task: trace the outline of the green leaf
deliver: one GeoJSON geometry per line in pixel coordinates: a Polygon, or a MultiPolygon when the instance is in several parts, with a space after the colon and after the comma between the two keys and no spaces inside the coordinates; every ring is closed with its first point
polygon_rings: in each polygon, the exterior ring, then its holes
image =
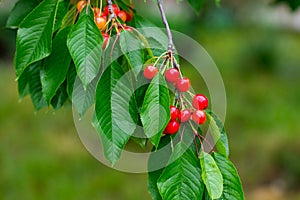
{"type": "Polygon", "coordinates": [[[94,126],[97,130],[101,138],[102,143],[105,155],[108,160],[113,164],[118,160],[121,155],[122,150],[129,139],[134,132],[136,126],[130,115],[130,110],[133,109],[129,104],[131,96],[134,92],[134,90],[129,78],[130,77],[126,72],[123,66],[119,65],[118,63],[114,62],[104,71],[98,83],[96,93],[96,102],[95,109],[96,121],[93,122],[94,126]]]}
{"type": "Polygon", "coordinates": [[[76,69],[74,64],[75,63],[71,62],[67,75],[67,90],[69,98],[72,100],[73,92],[74,87],[77,75],[76,69]]]}
{"type": "Polygon", "coordinates": [[[44,0],[23,20],[17,33],[16,49],[15,60],[15,65],[17,78],[19,78],[23,72],[29,65],[46,57],[50,55],[51,51],[52,41],[52,37],[54,25],[54,21],[57,8],[58,0],[44,0]]]}
{"type": "Polygon", "coordinates": [[[159,72],[153,79],[150,84],[146,92],[144,100],[141,111],[141,120],[143,124],[145,133],[151,142],[157,147],[160,139],[164,130],[170,119],[170,102],[169,91],[165,79],[159,72]]]}
{"type": "Polygon", "coordinates": [[[203,195],[204,189],[204,184],[201,179],[201,170],[199,162],[197,156],[183,143],[181,142],[176,145],[174,149],[167,167],[164,170],[158,181],[157,185],[161,195],[162,195],[162,199],[167,200],[171,200],[178,199],[182,200],[201,199],[203,195]]]}
{"type": "Polygon", "coordinates": [[[64,105],[68,98],[68,96],[66,88],[66,82],[64,82],[59,88],[56,93],[56,95],[52,98],[51,103],[51,104],[53,107],[55,111],[56,111],[62,107],[64,105]]]}
{"type": "Polygon", "coordinates": [[[147,41],[150,45],[152,51],[155,56],[159,56],[163,53],[166,52],[166,48],[168,45],[168,40],[167,36],[163,30],[162,32],[162,29],[155,26],[156,25],[152,23],[148,20],[140,16],[136,16],[135,19],[136,26],[140,29],[139,30],[143,36],[144,37],[148,40],[147,41]]]}
{"type": "Polygon", "coordinates": [[[87,86],[86,90],[84,87],[78,77],[76,81],[75,82],[74,87],[72,93],[72,102],[76,110],[79,114],[80,117],[84,116],[84,115],[89,108],[94,104],[95,100],[95,93],[98,79],[97,77],[87,86]]]}
{"type": "Polygon", "coordinates": [[[292,11],[296,11],[299,7],[300,5],[300,1],[298,0],[275,0],[272,2],[276,4],[281,3],[285,3],[289,6],[292,11]]]}
{"type": "Polygon", "coordinates": [[[42,64],[42,60],[38,62],[34,63],[29,66],[30,79],[29,80],[29,89],[32,101],[36,111],[37,111],[47,106],[47,104],[46,100],[45,100],[42,92],[42,88],[40,76],[40,72],[42,64]]]}
{"type": "Polygon", "coordinates": [[[58,5],[57,12],[55,17],[55,21],[54,32],[60,29],[64,17],[68,11],[68,7],[69,3],[68,1],[60,1],[58,5]]]}
{"type": "Polygon", "coordinates": [[[157,182],[169,160],[172,153],[171,144],[171,140],[170,136],[166,135],[166,136],[162,137],[158,146],[157,150],[162,150],[160,149],[165,148],[161,151],[156,151],[155,152],[156,148],[153,148],[148,161],[148,190],[153,200],[161,200],[162,198],[160,194],[157,186],[157,182]]]}
{"type": "MultiPolygon", "coordinates": [[[[135,121],[137,125],[142,126],[144,126],[143,125],[140,118],[140,114],[141,110],[144,100],[145,95],[149,85],[149,80],[146,79],[141,73],[137,78],[137,80],[135,86],[135,91],[130,103],[134,104],[136,106],[136,110],[133,111],[133,113],[131,113],[131,115],[135,121]]],[[[144,134],[144,131],[143,132],[144,134]]]]}
{"type": "Polygon", "coordinates": [[[76,67],[77,73],[83,84],[85,88],[98,74],[101,62],[101,58],[102,46],[103,40],[99,30],[91,17],[87,14],[82,14],[68,36],[67,45],[76,67]]]}
{"type": "Polygon", "coordinates": [[[143,56],[144,57],[143,53],[143,49],[141,45],[141,41],[136,38],[130,31],[125,31],[127,30],[123,31],[122,31],[120,35],[120,44],[121,50],[125,55],[126,59],[127,58],[131,68],[136,76],[139,74],[143,66],[144,62],[143,56]]]}
{"type": "Polygon", "coordinates": [[[210,198],[215,199],[220,198],[222,194],[223,190],[223,178],[219,168],[218,167],[215,161],[211,155],[203,151],[200,154],[200,163],[202,171],[202,179],[205,185],[210,198]]]}
{"type": "Polygon", "coordinates": [[[148,139],[146,138],[144,138],[132,136],[131,137],[130,139],[137,144],[142,148],[144,149],[146,147],[148,139]]]}
{"type": "Polygon", "coordinates": [[[220,198],[217,200],[244,200],[244,194],[241,182],[238,174],[232,162],[227,158],[218,153],[214,153],[213,155],[214,159],[220,170],[222,174],[224,181],[223,185],[224,189],[222,194],[220,198]]]}
{"type": "Polygon", "coordinates": [[[19,99],[22,100],[26,95],[30,94],[29,87],[30,72],[29,68],[27,68],[17,81],[18,81],[18,87],[19,99]]]}
{"type": "Polygon", "coordinates": [[[227,157],[229,156],[229,148],[227,135],[223,124],[221,120],[218,118],[216,114],[209,110],[206,110],[206,114],[210,122],[210,128],[212,136],[216,143],[216,147],[218,150],[218,152],[227,157]]]}
{"type": "Polygon", "coordinates": [[[41,77],[44,95],[47,102],[50,103],[51,100],[56,93],[56,92],[61,84],[63,83],[66,78],[67,73],[71,62],[71,58],[66,45],[66,41],[68,34],[70,30],[70,27],[68,27],[57,33],[53,41],[53,50],[50,56],[46,58],[45,59],[44,64],[41,71],[41,77]]]}
{"type": "Polygon", "coordinates": [[[76,17],[77,9],[76,10],[76,5],[72,5],[74,6],[70,8],[70,9],[66,14],[62,20],[61,25],[61,29],[63,29],[68,26],[72,26],[74,23],[75,22],[74,18],[76,17]]]}
{"type": "Polygon", "coordinates": [[[42,1],[40,0],[19,0],[14,6],[11,12],[10,13],[6,23],[6,27],[11,28],[18,28],[18,27],[25,17],[42,1]]]}

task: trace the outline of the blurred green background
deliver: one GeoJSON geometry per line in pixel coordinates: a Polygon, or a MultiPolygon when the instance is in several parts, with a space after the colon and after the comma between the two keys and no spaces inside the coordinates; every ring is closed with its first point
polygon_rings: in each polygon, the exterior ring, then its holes
{"type": "MultiPolygon", "coordinates": [[[[168,5],[167,13],[172,28],[187,34],[199,41],[215,61],[223,77],[227,94],[227,116],[225,125],[230,138],[231,158],[238,168],[246,194],[246,199],[253,200],[295,200],[300,199],[300,126],[299,121],[300,101],[300,13],[296,11],[292,13],[286,5],[272,5],[267,1],[250,0],[240,1],[223,1],[218,9],[212,2],[207,1],[199,14],[193,13],[192,9],[184,3],[178,3],[174,0],[165,0],[168,5]]],[[[19,102],[13,67],[13,59],[15,32],[4,28],[5,21],[14,1],[4,0],[0,5],[0,118],[0,199],[88,199],[131,200],[150,199],[147,190],[147,175],[122,173],[106,167],[93,158],[82,145],[74,127],[71,107],[67,107],[56,113],[44,111],[36,113],[28,97],[19,102]]],[[[160,20],[156,15],[154,4],[148,1],[149,9],[142,14],[152,21],[161,26],[160,20]]],[[[183,70],[196,84],[198,78],[193,75],[191,68],[183,66],[183,70]]],[[[138,9],[145,6],[143,1],[135,1],[138,9]]]]}

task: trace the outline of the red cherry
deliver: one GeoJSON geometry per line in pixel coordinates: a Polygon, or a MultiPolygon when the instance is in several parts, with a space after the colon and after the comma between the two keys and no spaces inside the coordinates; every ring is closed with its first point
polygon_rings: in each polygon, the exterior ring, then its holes
{"type": "Polygon", "coordinates": [[[193,107],[197,109],[204,110],[208,107],[208,100],[206,96],[202,94],[196,94],[193,99],[192,103],[193,107]]]}
{"type": "Polygon", "coordinates": [[[100,30],[103,29],[106,24],[107,20],[106,21],[106,17],[96,16],[94,19],[97,26],[100,30]]]}
{"type": "Polygon", "coordinates": [[[170,121],[164,131],[164,133],[169,134],[176,134],[174,133],[178,132],[179,128],[180,128],[180,124],[179,122],[175,120],[176,121],[170,121]]]}
{"type": "Polygon", "coordinates": [[[175,68],[170,68],[172,69],[168,69],[165,74],[165,77],[167,81],[171,83],[176,83],[174,82],[178,81],[180,75],[179,71],[175,68]]]}
{"type": "Polygon", "coordinates": [[[94,17],[105,17],[106,19],[107,15],[103,12],[101,12],[100,8],[93,8],[94,13],[94,17]]]}
{"type": "Polygon", "coordinates": [[[152,65],[149,65],[145,68],[144,73],[144,77],[148,79],[151,79],[155,77],[155,76],[158,72],[158,68],[156,68],[156,67],[152,65]]]}
{"type": "Polygon", "coordinates": [[[94,14],[95,17],[100,15],[101,12],[99,8],[96,7],[96,8],[91,9],[93,10],[94,14]]]}
{"type": "Polygon", "coordinates": [[[133,12],[131,8],[129,12],[129,13],[125,11],[126,15],[126,22],[127,22],[131,21],[133,16],[133,12]]]}
{"type": "Polygon", "coordinates": [[[182,122],[186,122],[190,119],[191,115],[191,114],[190,110],[185,109],[184,111],[183,109],[180,113],[178,117],[181,123],[182,122]]]}
{"type": "Polygon", "coordinates": [[[117,16],[124,22],[126,22],[127,16],[125,11],[122,10],[118,12],[117,16]]]}
{"type": "Polygon", "coordinates": [[[82,10],[86,5],[86,1],[82,0],[78,2],[76,7],[77,7],[78,12],[81,12],[82,10]]]}
{"type": "Polygon", "coordinates": [[[206,115],[204,111],[200,110],[197,110],[193,112],[192,117],[193,121],[198,124],[201,125],[199,124],[204,124],[206,120],[206,115]]]}
{"type": "Polygon", "coordinates": [[[110,35],[107,33],[102,33],[103,39],[103,44],[102,48],[105,49],[109,41],[110,35]]]}
{"type": "Polygon", "coordinates": [[[133,31],[132,27],[128,26],[125,25],[124,28],[124,30],[128,31],[133,32],[133,31]]]}
{"type": "Polygon", "coordinates": [[[131,32],[133,32],[133,31],[132,27],[128,26],[125,25],[127,24],[123,24],[123,27],[121,26],[118,27],[118,29],[120,32],[124,30],[131,32]]]}
{"type": "MultiPolygon", "coordinates": [[[[118,14],[120,10],[118,6],[116,4],[112,4],[113,10],[116,16],[117,14],[118,16],[118,14]]],[[[106,15],[110,15],[109,8],[108,4],[106,7],[105,5],[104,12],[106,15]]]]}
{"type": "Polygon", "coordinates": [[[179,116],[179,112],[178,108],[177,108],[174,106],[170,106],[170,111],[171,121],[175,121],[178,117],[179,116]]]}
{"type": "Polygon", "coordinates": [[[179,92],[187,92],[190,88],[190,80],[188,78],[184,78],[182,79],[178,79],[176,83],[176,88],[177,88],[179,92]]]}

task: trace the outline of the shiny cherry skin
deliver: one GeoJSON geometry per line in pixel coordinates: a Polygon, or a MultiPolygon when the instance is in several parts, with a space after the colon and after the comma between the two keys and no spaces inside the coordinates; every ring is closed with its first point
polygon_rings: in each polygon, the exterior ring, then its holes
{"type": "Polygon", "coordinates": [[[96,16],[94,19],[97,26],[100,30],[103,29],[106,24],[107,20],[106,17],[96,16]]]}
{"type": "Polygon", "coordinates": [[[99,10],[101,9],[96,7],[92,9],[94,13],[94,17],[100,16],[101,11],[99,10]]]}
{"type": "Polygon", "coordinates": [[[200,124],[204,124],[206,120],[206,115],[204,111],[202,110],[195,110],[192,115],[192,120],[196,123],[200,125],[200,124]]]}
{"type": "MultiPolygon", "coordinates": [[[[113,10],[116,16],[117,14],[118,16],[118,14],[120,10],[118,6],[116,4],[112,4],[113,10]]],[[[105,5],[104,12],[106,15],[110,15],[109,8],[108,4],[106,7],[105,5]]]]}
{"type": "Polygon", "coordinates": [[[206,96],[202,94],[196,94],[193,98],[192,103],[193,107],[197,109],[204,110],[208,107],[208,100],[206,96]]]}
{"type": "Polygon", "coordinates": [[[77,7],[78,12],[81,12],[82,10],[86,5],[87,4],[86,1],[82,0],[78,2],[76,7],[77,7]]]}
{"type": "Polygon", "coordinates": [[[127,31],[133,32],[133,31],[132,27],[128,26],[126,26],[123,28],[127,31]]]}
{"type": "Polygon", "coordinates": [[[126,22],[127,22],[131,21],[133,17],[133,12],[131,8],[129,12],[126,12],[125,10],[126,16],[126,22]]]}
{"type": "Polygon", "coordinates": [[[181,110],[179,116],[178,117],[179,121],[184,123],[185,122],[189,121],[191,117],[191,113],[190,110],[184,109],[186,110],[181,110]]]}
{"type": "Polygon", "coordinates": [[[179,109],[174,106],[170,106],[170,113],[171,119],[169,120],[174,121],[178,118],[180,111],[179,113],[179,109]]]}
{"type": "Polygon", "coordinates": [[[164,131],[165,134],[169,134],[171,135],[177,133],[180,127],[180,123],[179,122],[175,120],[176,121],[170,121],[164,131]]]}
{"type": "Polygon", "coordinates": [[[118,12],[117,16],[124,22],[126,22],[127,16],[125,11],[122,10],[118,12]]]}
{"type": "Polygon", "coordinates": [[[165,77],[168,82],[172,83],[176,83],[179,79],[180,75],[179,71],[175,68],[170,68],[172,69],[168,69],[165,74],[165,77]]]}
{"type": "Polygon", "coordinates": [[[152,65],[148,65],[145,69],[143,75],[144,73],[144,77],[148,79],[153,79],[158,72],[158,68],[152,65]]]}
{"type": "Polygon", "coordinates": [[[176,83],[176,88],[177,88],[179,92],[187,92],[190,88],[190,80],[188,78],[184,78],[182,79],[178,79],[176,83]]]}

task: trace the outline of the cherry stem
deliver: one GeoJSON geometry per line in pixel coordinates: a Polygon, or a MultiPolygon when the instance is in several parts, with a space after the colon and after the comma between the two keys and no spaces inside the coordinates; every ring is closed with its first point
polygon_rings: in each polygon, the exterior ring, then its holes
{"type": "Polygon", "coordinates": [[[99,16],[102,11],[103,4],[102,0],[100,0],[100,9],[99,16]]]}
{"type": "Polygon", "coordinates": [[[202,151],[204,151],[204,149],[203,145],[202,140],[207,143],[210,147],[212,150],[213,148],[213,147],[210,143],[205,137],[198,133],[198,132],[191,122],[189,122],[190,125],[195,135],[196,136],[197,136],[201,144],[202,151]]]}
{"type": "Polygon", "coordinates": [[[196,132],[197,137],[202,138],[203,141],[207,143],[210,147],[212,150],[213,148],[213,147],[206,138],[197,132],[197,134],[196,132]]]}
{"type": "Polygon", "coordinates": [[[198,145],[196,139],[196,135],[194,138],[194,142],[196,150],[197,155],[199,156],[199,150],[198,145]]]}
{"type": "Polygon", "coordinates": [[[172,34],[167,20],[165,12],[163,8],[161,0],[157,0],[158,5],[162,18],[162,20],[165,26],[168,38],[168,52],[171,56],[172,57],[173,57],[175,49],[174,50],[174,46],[172,34]]]}
{"type": "Polygon", "coordinates": [[[183,135],[185,130],[186,125],[185,123],[182,129],[182,131],[180,136],[180,140],[182,143],[183,139],[183,135]]]}
{"type": "Polygon", "coordinates": [[[112,46],[112,51],[111,49],[110,56],[112,59],[113,55],[113,51],[120,36],[120,33],[117,33],[116,37],[112,46]]]}
{"type": "Polygon", "coordinates": [[[170,140],[172,153],[174,150],[174,146],[172,137],[170,135],[170,140]]]}
{"type": "Polygon", "coordinates": [[[164,53],[160,55],[157,59],[154,64],[154,66],[156,66],[160,60],[164,57],[166,53],[164,53]]]}
{"type": "Polygon", "coordinates": [[[91,3],[90,4],[90,0],[88,0],[86,7],[86,14],[88,14],[88,10],[91,3]]]}

